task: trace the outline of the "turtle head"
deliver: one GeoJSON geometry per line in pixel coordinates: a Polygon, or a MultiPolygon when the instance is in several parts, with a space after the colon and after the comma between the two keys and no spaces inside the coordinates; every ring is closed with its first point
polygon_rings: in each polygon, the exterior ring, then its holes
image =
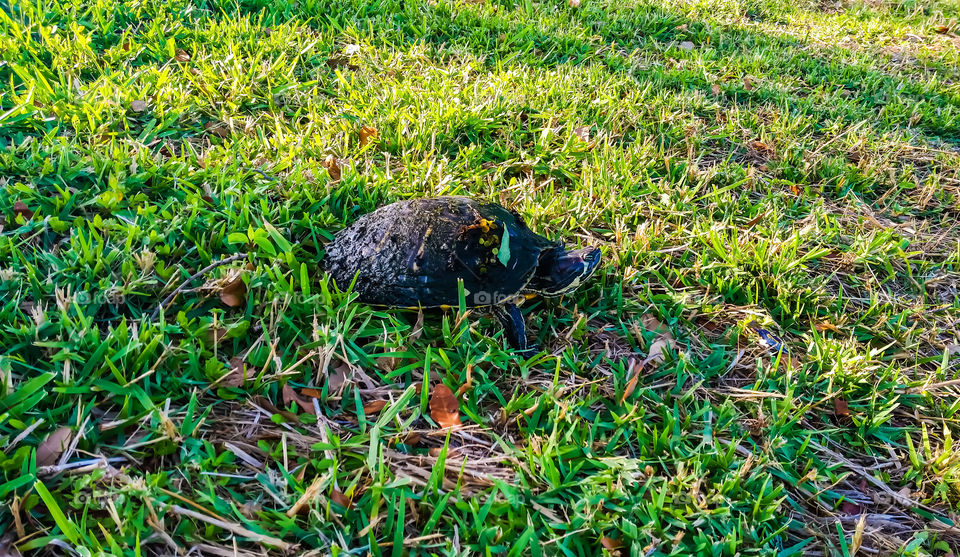
{"type": "Polygon", "coordinates": [[[567,251],[561,243],[554,247],[546,250],[540,256],[538,266],[534,276],[525,288],[527,292],[548,296],[558,296],[576,289],[594,273],[600,261],[600,249],[595,247],[589,247],[577,250],[567,251]]]}

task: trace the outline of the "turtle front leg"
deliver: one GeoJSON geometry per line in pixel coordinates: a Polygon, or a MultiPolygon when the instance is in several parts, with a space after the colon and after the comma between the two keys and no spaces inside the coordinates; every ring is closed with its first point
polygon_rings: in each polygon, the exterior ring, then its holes
{"type": "Polygon", "coordinates": [[[504,327],[507,339],[510,345],[520,353],[524,357],[528,359],[539,352],[539,347],[535,344],[528,343],[526,336],[525,324],[523,316],[517,305],[512,303],[508,303],[501,306],[496,307],[495,312],[504,327]]]}

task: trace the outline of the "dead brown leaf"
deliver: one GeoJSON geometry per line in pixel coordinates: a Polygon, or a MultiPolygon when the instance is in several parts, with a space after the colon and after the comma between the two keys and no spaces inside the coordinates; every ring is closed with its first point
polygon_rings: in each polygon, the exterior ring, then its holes
{"type": "Polygon", "coordinates": [[[720,95],[722,91],[719,85],[717,84],[712,84],[711,87],[711,91],[714,96],[718,96],[720,95]]]}
{"type": "Polygon", "coordinates": [[[421,337],[423,333],[424,315],[422,310],[418,310],[418,315],[415,323],[408,336],[411,341],[415,341],[421,337]]]}
{"type": "MultiPolygon", "coordinates": [[[[643,325],[650,330],[658,331],[659,333],[650,344],[648,351],[648,355],[643,362],[644,366],[649,363],[657,364],[665,359],[665,352],[668,347],[673,348],[677,347],[675,339],[668,329],[664,326],[653,315],[647,314],[642,317],[643,325]]],[[[641,345],[646,343],[643,333],[640,326],[634,322],[631,325],[631,329],[636,340],[641,345]]]]}
{"type": "Polygon", "coordinates": [[[301,395],[306,396],[311,398],[320,399],[322,398],[322,393],[320,390],[312,388],[303,388],[300,392],[301,395]]]}
{"type": "Polygon", "coordinates": [[[666,333],[654,340],[650,348],[645,362],[657,364],[661,362],[665,359],[665,353],[668,348],[675,348],[676,341],[670,333],[666,333]]]}
{"type": "Polygon", "coordinates": [[[831,331],[837,333],[843,333],[839,327],[832,323],[824,321],[825,322],[819,322],[815,324],[815,329],[820,332],[827,331],[831,331]]]}
{"type": "Polygon", "coordinates": [[[226,126],[219,122],[209,121],[204,124],[204,130],[208,133],[216,136],[222,138],[226,138],[230,136],[230,131],[226,126]]]}
{"type": "MultiPolygon", "coordinates": [[[[648,351],[648,355],[644,361],[643,365],[650,363],[658,364],[665,359],[665,352],[668,348],[675,348],[676,344],[675,339],[669,329],[659,321],[656,316],[648,313],[641,316],[641,322],[645,329],[656,332],[658,335],[651,344],[648,351]]],[[[634,327],[634,335],[641,344],[644,342],[643,336],[641,331],[634,327]]]]}
{"type": "Polygon", "coordinates": [[[350,366],[345,362],[339,360],[333,364],[333,373],[330,373],[328,368],[327,385],[329,394],[339,393],[342,387],[346,382],[351,371],[350,366]]]}
{"type": "Polygon", "coordinates": [[[255,395],[250,399],[250,403],[267,411],[273,414],[279,414],[289,421],[297,421],[297,415],[284,409],[278,408],[268,399],[265,396],[255,395]]]}
{"type": "Polygon", "coordinates": [[[582,1],[578,0],[569,0],[569,6],[573,8],[579,8],[582,1]]]}
{"type": "Polygon", "coordinates": [[[766,217],[769,212],[762,212],[753,219],[752,219],[745,224],[745,228],[750,229],[757,225],[761,221],[766,217]]]}
{"type": "Polygon", "coordinates": [[[854,503],[850,501],[843,501],[841,505],[841,509],[843,513],[850,515],[858,515],[863,511],[862,507],[858,504],[854,503]]]}
{"type": "Polygon", "coordinates": [[[236,356],[230,359],[231,370],[220,382],[221,384],[232,387],[238,388],[242,386],[246,381],[250,379],[250,370],[242,358],[236,356]]]}
{"type": "Polygon", "coordinates": [[[246,303],[246,298],[247,288],[242,278],[242,275],[238,275],[236,278],[228,283],[221,289],[220,298],[223,303],[229,307],[240,307],[246,303]]]}
{"type": "Polygon", "coordinates": [[[339,490],[334,488],[330,495],[330,500],[336,504],[348,510],[352,508],[352,500],[339,490]]]}
{"type": "Polygon", "coordinates": [[[644,362],[642,361],[638,364],[635,359],[631,358],[630,360],[628,373],[632,376],[628,382],[620,399],[620,404],[623,404],[626,399],[634,392],[641,372],[644,366],[644,362]]]}
{"type": "Polygon", "coordinates": [[[834,410],[834,414],[839,417],[846,417],[850,416],[850,412],[848,402],[841,398],[833,398],[834,410]]]}
{"type": "Polygon", "coordinates": [[[147,103],[142,100],[135,100],[130,103],[130,109],[134,112],[141,113],[147,110],[147,103]]]}
{"type": "Polygon", "coordinates": [[[459,398],[466,392],[472,388],[473,370],[473,364],[468,364],[466,368],[466,380],[460,387],[457,391],[456,396],[459,398]]]}
{"type": "Polygon", "coordinates": [[[339,181],[341,177],[341,168],[338,159],[332,154],[326,157],[322,164],[322,166],[327,170],[332,181],[339,181]]]}
{"type": "Polygon", "coordinates": [[[360,143],[361,147],[365,147],[366,145],[379,139],[379,134],[378,130],[374,127],[370,126],[364,126],[360,131],[360,143]]]}
{"type": "Polygon", "coordinates": [[[750,143],[750,147],[756,151],[761,153],[768,154],[775,152],[775,147],[761,141],[754,140],[750,143]]]}
{"type": "Polygon", "coordinates": [[[753,80],[751,77],[747,77],[743,79],[743,85],[745,90],[747,91],[751,91],[755,88],[753,80]]]}
{"type": "Polygon", "coordinates": [[[669,333],[669,330],[654,314],[648,313],[642,314],[640,320],[645,329],[659,334],[669,333]]]}
{"type": "Polygon", "coordinates": [[[720,323],[709,318],[704,321],[698,320],[702,327],[711,333],[716,333],[723,329],[723,325],[720,323]]]}
{"type": "Polygon", "coordinates": [[[73,431],[70,427],[62,426],[53,432],[37,447],[36,454],[37,466],[49,466],[55,464],[62,454],[69,446],[73,437],[73,431]]]}
{"type": "Polygon", "coordinates": [[[434,386],[429,403],[429,407],[431,418],[442,428],[446,428],[461,425],[459,410],[459,402],[451,389],[442,383],[439,383],[434,386]]]}
{"type": "Polygon", "coordinates": [[[294,403],[301,408],[301,410],[310,414],[315,415],[314,405],[310,402],[300,397],[294,389],[289,384],[285,384],[282,390],[282,395],[285,406],[289,406],[294,403]]]}
{"type": "Polygon", "coordinates": [[[619,553],[619,550],[623,548],[623,545],[621,541],[607,536],[603,536],[600,540],[600,543],[602,547],[610,551],[619,553]]]}
{"type": "Polygon", "coordinates": [[[818,474],[817,469],[814,467],[809,470],[806,474],[797,481],[797,485],[800,485],[807,481],[816,481],[818,474]]]}
{"type": "Polygon", "coordinates": [[[207,331],[207,340],[210,345],[218,345],[226,337],[229,332],[229,330],[225,328],[214,325],[211,325],[207,331]]]}
{"type": "Polygon", "coordinates": [[[190,61],[191,57],[189,53],[182,49],[176,49],[175,60],[182,63],[190,61]]]}
{"type": "Polygon", "coordinates": [[[335,55],[327,59],[326,64],[329,68],[334,69],[345,67],[350,70],[355,70],[360,69],[358,65],[352,62],[351,56],[335,55]]]}
{"type": "Polygon", "coordinates": [[[771,360],[771,365],[777,365],[779,370],[789,370],[796,371],[802,369],[802,357],[792,354],[785,346],[779,350],[772,353],[771,360]]]}
{"type": "Polygon", "coordinates": [[[24,202],[19,200],[14,203],[13,211],[15,216],[22,216],[26,221],[32,218],[34,214],[24,202]]]}
{"type": "MultiPolygon", "coordinates": [[[[430,457],[436,458],[440,456],[444,449],[443,447],[431,447],[427,450],[430,457]]],[[[457,458],[460,453],[457,448],[453,447],[449,447],[447,450],[447,459],[453,459],[457,458]]]]}
{"type": "Polygon", "coordinates": [[[590,126],[583,126],[574,129],[573,132],[575,136],[579,139],[584,142],[590,142],[590,126]]]}
{"type": "Polygon", "coordinates": [[[365,416],[368,415],[376,414],[383,410],[390,402],[386,400],[374,400],[368,402],[364,404],[362,408],[365,416]]]}
{"type": "Polygon", "coordinates": [[[783,356],[785,362],[789,369],[796,371],[802,369],[802,361],[800,357],[791,353],[788,353],[783,356]]]}
{"type": "MultiPolygon", "coordinates": [[[[383,356],[375,359],[375,364],[378,368],[387,373],[390,373],[403,366],[404,362],[404,358],[400,356],[383,356]]],[[[394,350],[397,352],[405,352],[407,349],[404,345],[394,350]]]]}

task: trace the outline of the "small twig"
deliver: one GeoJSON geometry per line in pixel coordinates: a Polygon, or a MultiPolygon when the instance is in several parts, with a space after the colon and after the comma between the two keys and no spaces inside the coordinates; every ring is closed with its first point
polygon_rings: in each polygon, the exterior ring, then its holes
{"type": "Polygon", "coordinates": [[[36,473],[37,477],[48,477],[66,473],[70,474],[87,473],[93,470],[102,469],[113,463],[126,462],[128,459],[124,457],[115,457],[107,458],[101,457],[99,458],[90,459],[59,465],[53,465],[38,467],[36,473]]]}
{"type": "Polygon", "coordinates": [[[226,522],[177,505],[171,505],[170,509],[177,514],[199,520],[224,529],[237,535],[245,537],[263,544],[269,545],[277,548],[283,551],[287,551],[293,549],[295,545],[274,537],[265,535],[249,530],[238,524],[226,522]]]}
{"type": "Polygon", "coordinates": [[[933,391],[942,388],[960,385],[960,380],[955,379],[942,382],[932,383],[921,386],[908,388],[900,391],[913,394],[933,391]]]}
{"type": "MultiPolygon", "coordinates": [[[[411,538],[405,538],[402,543],[403,547],[410,546],[417,546],[424,542],[436,540],[445,537],[445,534],[438,533],[436,534],[432,534],[411,538]]],[[[378,543],[378,547],[383,548],[394,546],[391,540],[390,542],[382,542],[378,543]]]]}
{"type": "Polygon", "coordinates": [[[306,488],[303,494],[285,514],[289,517],[295,517],[303,508],[311,503],[320,493],[323,487],[324,482],[328,479],[326,475],[321,475],[314,479],[310,486],[306,488]]]}
{"type": "Polygon", "coordinates": [[[11,449],[17,445],[25,438],[31,434],[35,429],[45,423],[45,419],[41,418],[38,421],[24,429],[21,433],[17,435],[9,445],[3,449],[3,452],[6,453],[11,449]]]}
{"type": "Polygon", "coordinates": [[[160,487],[156,488],[162,493],[177,499],[194,507],[208,514],[221,521],[225,521],[227,519],[214,512],[209,510],[198,504],[183,496],[160,487]]]}
{"type": "Polygon", "coordinates": [[[185,289],[187,285],[197,278],[218,267],[247,257],[247,253],[239,253],[211,264],[187,278],[183,283],[163,300],[154,311],[151,315],[150,321],[153,321],[168,304],[181,292],[185,289]]]}
{"type": "Polygon", "coordinates": [[[146,523],[154,530],[155,534],[162,540],[173,550],[174,554],[181,555],[183,554],[182,550],[170,536],[164,530],[161,525],[152,518],[148,518],[146,523]]]}
{"type": "Polygon", "coordinates": [[[783,399],[787,396],[780,393],[772,392],[764,392],[738,388],[734,387],[727,387],[724,389],[718,389],[719,393],[734,398],[747,398],[751,399],[758,398],[774,398],[783,399]]]}
{"type": "Polygon", "coordinates": [[[69,447],[62,454],[57,464],[60,468],[66,466],[69,460],[76,451],[76,447],[83,436],[87,425],[91,417],[88,415],[78,429],[77,434],[73,436],[69,447]]]}
{"type": "Polygon", "coordinates": [[[547,546],[557,542],[561,541],[570,536],[589,530],[589,528],[583,528],[581,529],[575,530],[549,540],[542,544],[543,546],[547,546]]]}

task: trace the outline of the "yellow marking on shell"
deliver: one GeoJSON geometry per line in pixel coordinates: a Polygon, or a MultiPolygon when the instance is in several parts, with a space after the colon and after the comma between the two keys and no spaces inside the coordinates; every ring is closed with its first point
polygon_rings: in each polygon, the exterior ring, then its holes
{"type": "Polygon", "coordinates": [[[412,269],[414,272],[418,272],[420,268],[417,262],[422,256],[424,252],[426,242],[432,233],[433,227],[429,225],[425,233],[413,262],[412,269]]]}
{"type": "Polygon", "coordinates": [[[495,228],[495,221],[489,220],[481,217],[479,224],[484,233],[490,233],[491,229],[495,228]]]}
{"type": "Polygon", "coordinates": [[[389,236],[389,234],[393,226],[395,221],[389,223],[389,225],[384,233],[383,237],[379,243],[376,249],[376,253],[379,253],[383,247],[389,236]]]}

